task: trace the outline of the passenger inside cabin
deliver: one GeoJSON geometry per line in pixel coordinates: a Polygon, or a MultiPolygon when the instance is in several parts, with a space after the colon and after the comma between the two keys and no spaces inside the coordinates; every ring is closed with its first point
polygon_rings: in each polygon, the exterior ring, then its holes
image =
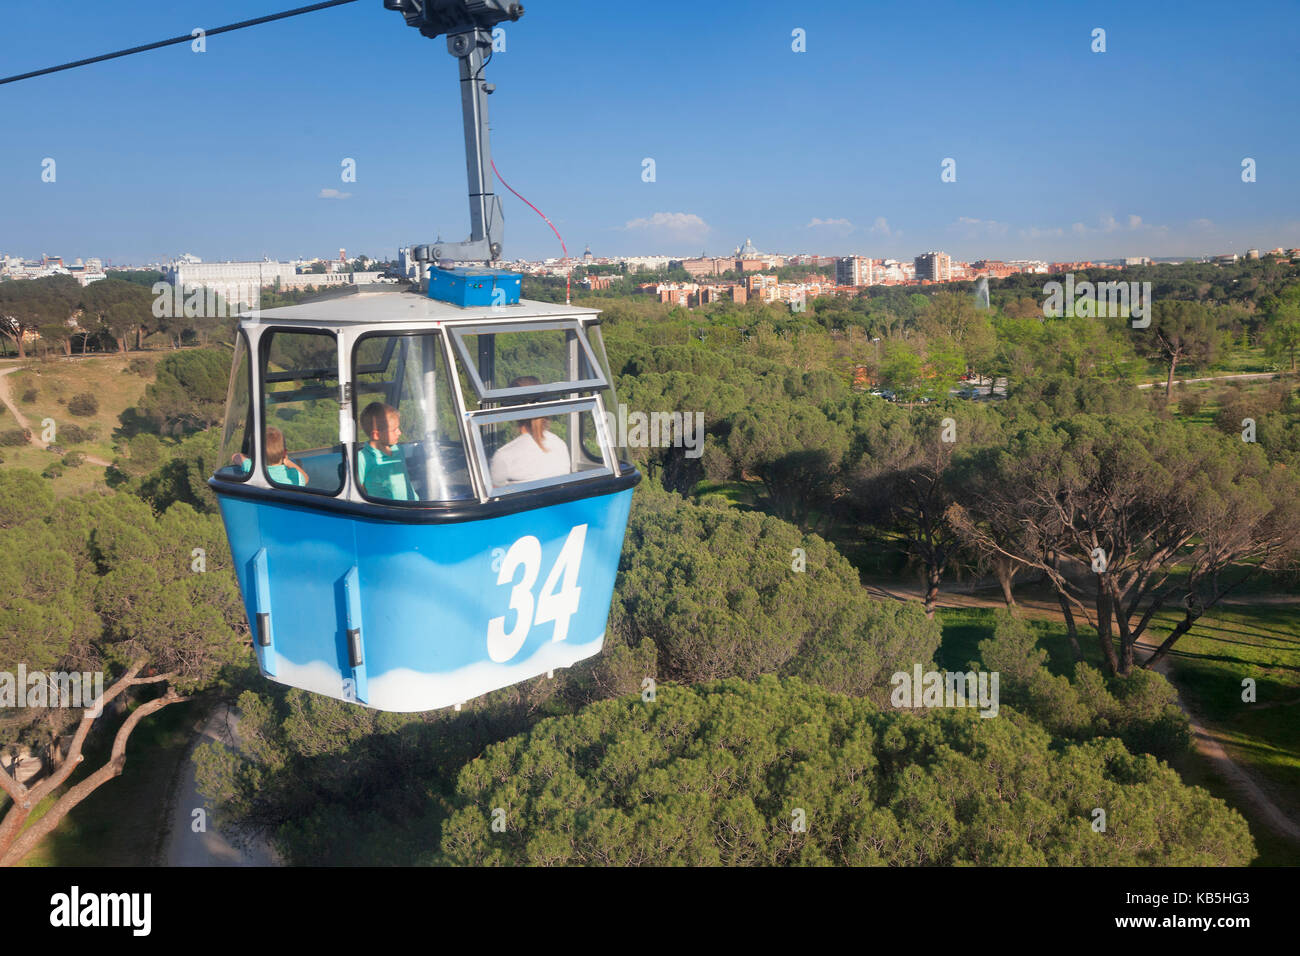
{"type": "Polygon", "coordinates": [[[358,477],[364,491],[369,497],[403,501],[415,501],[417,497],[409,479],[402,448],[397,444],[401,434],[399,413],[393,407],[381,402],[371,402],[361,413],[359,421],[362,434],[369,438],[369,442],[359,448],[357,456],[358,477]]]}
{"type": "MultiPolygon", "coordinates": [[[[490,468],[492,482],[496,486],[566,475],[571,472],[569,450],[564,440],[549,430],[547,417],[541,417],[516,422],[518,436],[500,448],[493,456],[490,468]]],[[[511,380],[510,387],[514,388],[540,385],[540,380],[532,375],[511,380]]]]}
{"type": "MultiPolygon", "coordinates": [[[[304,486],[308,484],[308,475],[300,466],[287,457],[283,433],[273,425],[266,428],[265,453],[268,476],[274,483],[297,486],[304,486]]],[[[252,470],[252,460],[242,454],[235,454],[231,461],[246,473],[252,470]]]]}

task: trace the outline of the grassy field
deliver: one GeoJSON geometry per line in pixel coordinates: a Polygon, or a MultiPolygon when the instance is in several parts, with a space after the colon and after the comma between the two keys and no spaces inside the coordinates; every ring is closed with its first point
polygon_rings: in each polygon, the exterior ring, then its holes
{"type": "MultiPolygon", "coordinates": [[[[1211,611],[1171,652],[1171,676],[1187,700],[1224,739],[1224,747],[1235,762],[1248,766],[1275,802],[1292,818],[1300,818],[1300,604],[1239,604],[1211,611]],[[1244,678],[1255,681],[1256,702],[1242,701],[1244,678]]],[[[1165,634],[1172,625],[1170,617],[1156,618],[1165,634]]]]}
{"type": "MultiPolygon", "coordinates": [[[[1258,603],[1212,611],[1176,645],[1171,664],[1174,684],[1208,729],[1221,736],[1230,758],[1246,769],[1282,810],[1294,819],[1300,818],[1300,649],[1300,606],[1258,603]],[[1257,680],[1257,704],[1241,702],[1241,679],[1248,676],[1257,680]]],[[[1175,764],[1186,783],[1201,786],[1238,809],[1249,822],[1260,855],[1255,865],[1300,865],[1300,848],[1264,825],[1250,808],[1242,806],[1233,788],[1206,758],[1194,751],[1175,764]]],[[[970,661],[978,661],[978,642],[992,636],[995,612],[990,609],[939,609],[943,632],[939,663],[948,670],[964,669],[970,661]]],[[[1072,662],[1064,624],[1038,619],[1029,622],[1039,635],[1039,645],[1049,653],[1048,667],[1055,673],[1067,673],[1072,662]]],[[[1079,635],[1086,661],[1100,667],[1100,653],[1094,641],[1079,635]]],[[[1152,628],[1155,636],[1164,636],[1173,623],[1169,616],[1157,616],[1152,628]]]]}
{"type": "MultiPolygon", "coordinates": [[[[139,402],[153,377],[153,367],[166,351],[52,359],[48,361],[28,360],[5,379],[12,400],[35,434],[40,435],[44,419],[53,419],[56,427],[55,441],[67,452],[76,451],[111,462],[117,455],[115,437],[120,432],[122,413],[139,402]],[[73,396],[83,393],[93,394],[99,404],[96,414],[81,417],[70,413],[66,405],[73,396]],[[75,445],[59,441],[57,429],[67,423],[97,433],[93,440],[75,445]],[[141,372],[127,368],[134,361],[141,372]]],[[[87,462],[77,467],[65,467],[63,475],[52,480],[56,495],[62,497],[104,486],[104,468],[87,462]]],[[[0,448],[3,467],[19,467],[41,473],[50,463],[60,460],[58,455],[31,445],[0,448]]],[[[0,432],[16,428],[12,415],[0,405],[0,432]]]]}

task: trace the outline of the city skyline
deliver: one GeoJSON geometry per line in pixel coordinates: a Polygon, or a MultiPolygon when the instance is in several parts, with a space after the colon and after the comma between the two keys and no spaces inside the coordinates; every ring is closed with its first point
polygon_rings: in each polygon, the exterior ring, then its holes
{"type": "MultiPolygon", "coordinates": [[[[933,4],[923,34],[902,13],[827,2],[791,16],[786,5],[759,2],[717,22],[692,23],[686,4],[665,1],[629,35],[626,17],[587,0],[534,9],[505,32],[506,48],[491,63],[494,156],[505,179],[555,220],[575,260],[587,244],[603,256],[728,254],[741,236],[766,251],[908,259],[925,249],[945,249],[955,258],[1075,260],[1190,258],[1300,244],[1300,134],[1292,117],[1289,39],[1300,23],[1295,6],[1265,2],[1248,18],[1197,17],[1218,8],[1193,2],[1176,21],[1110,3],[1075,12],[1006,4],[993,15],[948,3],[933,4]],[[1096,28],[1106,29],[1106,52],[1091,52],[1096,28]],[[971,45],[971,35],[997,38],[990,52],[971,45]],[[805,30],[806,53],[793,51],[795,30],[805,30]],[[943,182],[944,159],[954,159],[955,181],[943,182]],[[1253,160],[1254,182],[1242,181],[1245,159],[1253,160]]],[[[353,5],[210,40],[205,54],[182,46],[1,87],[8,145],[0,156],[0,250],[33,259],[44,253],[144,264],[191,252],[208,261],[309,258],[329,234],[372,256],[390,258],[400,246],[467,235],[464,161],[454,63],[441,44],[424,41],[376,3],[353,5]],[[342,180],[348,159],[356,161],[356,183],[342,180]],[[45,160],[55,160],[56,179],[43,182],[45,160]],[[431,91],[426,105],[416,103],[412,86],[431,91]]],[[[91,6],[55,31],[33,10],[7,11],[0,72],[6,75],[183,32],[192,20],[212,26],[271,11],[264,0],[208,1],[181,15],[160,0],[140,0],[134,20],[91,6]]],[[[562,251],[544,222],[501,187],[506,219],[505,260],[558,258],[562,251]]]]}

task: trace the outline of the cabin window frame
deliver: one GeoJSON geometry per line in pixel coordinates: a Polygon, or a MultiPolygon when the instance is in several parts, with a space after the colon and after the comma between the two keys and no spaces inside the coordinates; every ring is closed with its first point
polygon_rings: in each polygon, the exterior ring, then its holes
{"type": "MultiPolygon", "coordinates": [[[[464,416],[464,428],[473,449],[473,461],[479,470],[487,499],[496,498],[564,485],[570,485],[596,478],[615,477],[620,474],[620,467],[609,435],[601,396],[597,394],[591,396],[517,405],[466,412],[464,416]],[[530,481],[498,486],[492,482],[490,463],[482,433],[482,426],[522,420],[532,417],[556,417],[563,414],[578,416],[588,412],[592,414],[601,453],[600,467],[530,481]]],[[[570,442],[576,438],[580,446],[580,436],[570,435],[570,442]]]]}
{"type": "MultiPolygon", "coordinates": [[[[258,361],[257,368],[258,404],[260,428],[256,437],[257,460],[261,478],[268,488],[279,492],[300,493],[325,498],[340,498],[345,496],[349,485],[349,461],[348,446],[340,430],[335,435],[344,467],[344,472],[337,487],[332,490],[324,490],[307,485],[295,485],[277,482],[268,475],[265,452],[265,438],[268,422],[267,381],[292,381],[288,378],[267,378],[266,369],[270,349],[277,334],[315,335],[329,337],[335,358],[331,367],[305,371],[321,373],[333,370],[335,382],[333,399],[341,411],[346,405],[341,400],[346,380],[338,361],[340,330],[313,326],[273,325],[262,328],[258,337],[258,361]]],[[[293,377],[301,380],[303,375],[293,377]]],[[[286,446],[286,456],[290,452],[286,446]]],[[[282,376],[287,373],[274,373],[282,376]]]]}
{"type": "Polygon", "coordinates": [[[368,327],[353,334],[349,349],[348,382],[353,405],[348,413],[354,425],[355,433],[350,452],[349,474],[359,500],[369,503],[402,508],[452,507],[483,500],[475,469],[471,460],[464,424],[465,409],[454,361],[450,351],[445,326],[435,325],[423,328],[398,328],[368,327]],[[356,449],[364,443],[358,420],[362,405],[358,376],[386,371],[392,361],[398,337],[419,338],[427,335],[437,336],[438,342],[436,350],[446,367],[447,387],[452,403],[470,484],[470,495],[458,498],[420,499],[405,501],[374,496],[368,493],[360,480],[356,449]],[[379,337],[389,337],[389,343],[385,351],[384,364],[358,365],[358,353],[364,341],[379,337]]]}
{"type": "Polygon", "coordinates": [[[559,318],[540,321],[500,322],[468,322],[447,326],[450,340],[462,370],[466,373],[480,402],[499,402],[531,396],[572,394],[581,391],[598,391],[611,387],[604,369],[597,358],[581,322],[576,318],[559,318]],[[569,380],[535,386],[507,387],[488,387],[481,378],[478,361],[471,356],[464,337],[470,335],[492,335],[531,331],[563,331],[572,335],[579,345],[581,355],[596,374],[597,378],[569,380]]]}
{"type": "MultiPolygon", "coordinates": [[[[231,411],[236,389],[241,345],[246,359],[247,373],[245,382],[247,405],[245,416],[243,446],[249,446],[251,437],[251,454],[240,449],[237,453],[244,454],[251,462],[255,462],[259,454],[256,423],[257,393],[254,388],[255,381],[254,374],[253,348],[244,329],[240,328],[236,330],[238,338],[232,361],[232,368],[226,401],[226,416],[223,422],[222,436],[219,453],[224,454],[227,448],[227,432],[231,423],[231,411]]],[[[219,464],[212,474],[217,480],[239,483],[247,483],[256,472],[256,465],[251,465],[247,471],[240,470],[238,474],[224,473],[226,469],[235,467],[227,461],[219,464]]]]}

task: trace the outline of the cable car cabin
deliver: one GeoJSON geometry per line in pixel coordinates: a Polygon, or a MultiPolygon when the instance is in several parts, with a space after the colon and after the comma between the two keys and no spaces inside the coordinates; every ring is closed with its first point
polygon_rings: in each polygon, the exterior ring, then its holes
{"type": "Polygon", "coordinates": [[[601,650],[634,485],[641,479],[614,442],[605,414],[615,406],[597,311],[537,302],[469,308],[391,290],[272,310],[242,320],[231,378],[220,466],[209,482],[218,496],[262,673],[282,683],[382,710],[410,712],[442,708],[582,660],[601,650]]]}

